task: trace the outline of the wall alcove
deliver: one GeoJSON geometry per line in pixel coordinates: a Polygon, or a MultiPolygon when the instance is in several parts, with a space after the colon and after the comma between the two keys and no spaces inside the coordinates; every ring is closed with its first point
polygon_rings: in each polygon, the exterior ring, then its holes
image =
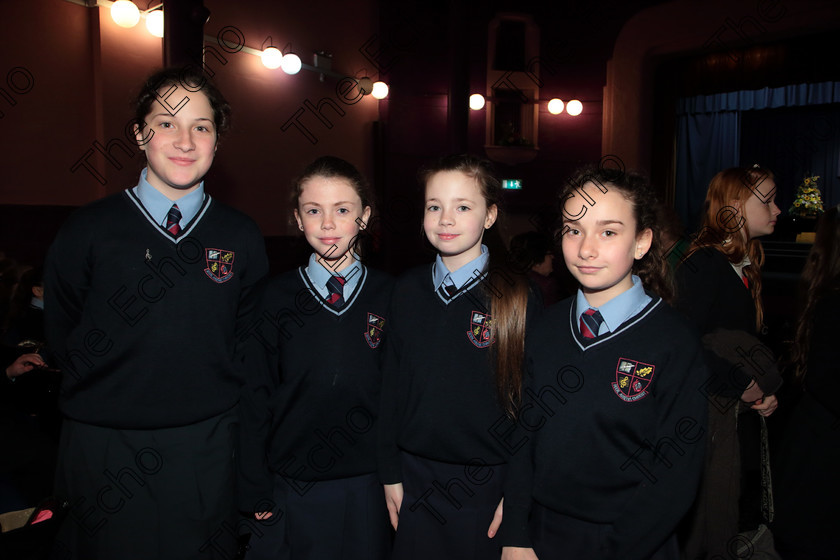
{"type": "Polygon", "coordinates": [[[538,106],[541,82],[537,63],[539,54],[539,28],[530,15],[505,13],[496,16],[488,25],[486,92],[488,103],[485,138],[485,154],[492,160],[510,165],[533,161],[539,152],[538,142],[539,132],[538,106]]]}

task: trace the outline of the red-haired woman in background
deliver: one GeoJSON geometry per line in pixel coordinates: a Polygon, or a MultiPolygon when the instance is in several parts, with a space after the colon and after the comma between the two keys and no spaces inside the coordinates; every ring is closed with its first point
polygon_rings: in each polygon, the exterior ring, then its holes
{"type": "Polygon", "coordinates": [[[762,448],[766,449],[764,418],[772,414],[778,404],[774,393],[782,383],[773,355],[757,338],[763,329],[763,309],[761,299],[761,269],[765,256],[758,237],[773,233],[780,210],[774,202],[776,187],[772,173],[757,166],[749,168],[731,168],[720,172],[711,180],[704,207],[703,223],[691,246],[687,257],[676,270],[678,290],[676,307],[686,315],[702,335],[711,377],[703,389],[709,400],[709,424],[706,465],[689,532],[683,544],[684,557],[693,560],[727,554],[732,547],[757,547],[758,535],[766,532],[764,511],[769,503],[769,466],[762,448]]]}

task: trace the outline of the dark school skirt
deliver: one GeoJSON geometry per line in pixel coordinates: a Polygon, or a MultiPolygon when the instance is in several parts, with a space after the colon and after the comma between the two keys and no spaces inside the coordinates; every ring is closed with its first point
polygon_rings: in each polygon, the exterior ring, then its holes
{"type": "Polygon", "coordinates": [[[503,494],[503,482],[506,465],[462,465],[439,462],[402,452],[402,465],[404,496],[401,507],[392,560],[499,560],[501,550],[500,540],[487,538],[487,532],[503,494]]]}
{"type": "MultiPolygon", "coordinates": [[[[529,534],[537,557],[541,560],[565,560],[569,559],[582,560],[622,560],[609,554],[607,546],[607,537],[612,525],[606,524],[592,523],[561,514],[534,501],[529,521],[529,534]]],[[[679,551],[676,537],[673,533],[666,541],[648,560],[679,560],[679,551]]]]}
{"type": "Polygon", "coordinates": [[[63,424],[59,449],[59,464],[56,475],[56,494],[68,500],[71,508],[60,529],[54,549],[53,558],[64,560],[226,559],[232,560],[236,553],[235,507],[233,500],[235,482],[233,456],[237,415],[232,411],[189,426],[148,430],[125,430],[102,427],[66,420],[63,424]]]}
{"type": "Polygon", "coordinates": [[[350,478],[313,482],[289,480],[279,476],[275,477],[273,516],[267,520],[247,523],[251,534],[246,560],[384,560],[388,558],[393,532],[390,525],[382,486],[376,474],[367,474],[350,478]]]}

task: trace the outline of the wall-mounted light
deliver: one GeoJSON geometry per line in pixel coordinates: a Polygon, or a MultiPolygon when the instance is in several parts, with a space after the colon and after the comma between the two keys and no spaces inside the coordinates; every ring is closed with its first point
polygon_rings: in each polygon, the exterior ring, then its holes
{"type": "Polygon", "coordinates": [[[155,10],[150,12],[146,13],[146,27],[150,34],[161,39],[164,35],[164,14],[162,10],[155,10]]]}
{"type": "Polygon", "coordinates": [[[373,90],[373,82],[371,78],[366,76],[359,79],[357,83],[361,93],[365,95],[371,94],[373,90]]]}
{"type": "Polygon", "coordinates": [[[262,51],[261,55],[261,60],[264,66],[270,69],[275,69],[280,67],[283,59],[283,55],[281,51],[275,47],[269,46],[262,51]]]}
{"type": "MultiPolygon", "coordinates": [[[[260,50],[248,46],[243,43],[233,45],[236,50],[230,51],[230,43],[217,36],[204,35],[204,40],[221,46],[229,52],[243,52],[260,57],[266,67],[272,69],[281,68],[286,74],[298,74],[302,69],[319,73],[321,81],[327,76],[342,80],[352,78],[341,72],[333,71],[331,65],[332,55],[322,52],[317,53],[314,66],[304,63],[296,53],[290,52],[284,53],[275,47],[270,47],[260,50]]],[[[164,37],[163,24],[164,16],[162,2],[151,2],[146,11],[141,12],[132,0],[64,0],[88,8],[108,8],[115,23],[124,28],[134,27],[142,17],[146,19],[147,30],[155,37],[164,37]]],[[[379,100],[388,96],[388,86],[383,82],[370,83],[369,91],[364,91],[365,94],[371,94],[379,100]]],[[[290,42],[282,51],[287,51],[292,47],[290,42]]],[[[272,41],[270,35],[263,45],[272,41]]]]}
{"type": "Polygon", "coordinates": [[[371,95],[375,98],[379,100],[384,99],[389,94],[389,89],[386,83],[381,81],[376,81],[378,82],[373,83],[372,88],[371,95]]]}
{"type": "Polygon", "coordinates": [[[302,62],[298,55],[292,53],[288,53],[283,55],[280,65],[284,72],[291,75],[296,74],[301,70],[302,66],[302,62]]]}
{"type": "Polygon", "coordinates": [[[572,116],[576,116],[581,114],[582,110],[582,103],[578,100],[574,99],[569,101],[566,106],[567,113],[572,116]]]}
{"type": "Polygon", "coordinates": [[[126,28],[134,27],[139,22],[140,16],[139,8],[130,0],[117,0],[111,7],[111,17],[117,25],[126,28]]]}
{"type": "Polygon", "coordinates": [[[547,108],[550,113],[555,115],[559,114],[563,111],[564,107],[563,101],[558,98],[552,98],[548,103],[547,108]]]}
{"type": "Polygon", "coordinates": [[[485,100],[484,96],[478,93],[476,93],[471,95],[469,99],[469,103],[470,109],[475,110],[481,110],[485,105],[485,100]]]}

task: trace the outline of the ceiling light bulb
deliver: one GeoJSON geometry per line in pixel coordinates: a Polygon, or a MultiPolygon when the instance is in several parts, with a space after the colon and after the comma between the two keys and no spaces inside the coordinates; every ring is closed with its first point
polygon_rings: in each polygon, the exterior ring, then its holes
{"type": "Polygon", "coordinates": [[[280,50],[272,46],[270,46],[261,52],[261,59],[264,66],[270,69],[278,69],[283,63],[283,55],[280,50]]]}
{"type": "Polygon", "coordinates": [[[302,67],[302,63],[298,55],[292,53],[288,53],[282,57],[281,66],[284,72],[288,74],[295,74],[299,72],[302,67]]]}
{"type": "Polygon", "coordinates": [[[478,110],[482,109],[485,105],[485,100],[484,96],[478,93],[470,95],[469,101],[469,105],[472,110],[478,110]]]}
{"type": "Polygon", "coordinates": [[[111,15],[116,24],[127,29],[133,27],[139,22],[140,16],[139,10],[135,4],[129,0],[118,0],[111,6],[111,15]]]}
{"type": "Polygon", "coordinates": [[[164,14],[162,10],[156,10],[146,14],[146,27],[150,34],[161,39],[164,34],[164,14]]]}
{"type": "Polygon", "coordinates": [[[582,111],[582,103],[578,100],[571,100],[566,104],[566,109],[569,115],[574,116],[580,115],[582,111]]]}
{"type": "Polygon", "coordinates": [[[358,80],[358,86],[360,90],[363,95],[367,95],[371,93],[373,88],[373,82],[371,78],[367,77],[363,77],[358,80]]]}
{"type": "Polygon", "coordinates": [[[381,81],[378,81],[373,84],[372,91],[372,96],[377,99],[383,99],[388,96],[389,90],[387,84],[381,81]]]}
{"type": "Polygon", "coordinates": [[[547,109],[550,113],[555,115],[559,114],[563,111],[564,107],[563,101],[557,98],[552,98],[548,103],[547,109]]]}

